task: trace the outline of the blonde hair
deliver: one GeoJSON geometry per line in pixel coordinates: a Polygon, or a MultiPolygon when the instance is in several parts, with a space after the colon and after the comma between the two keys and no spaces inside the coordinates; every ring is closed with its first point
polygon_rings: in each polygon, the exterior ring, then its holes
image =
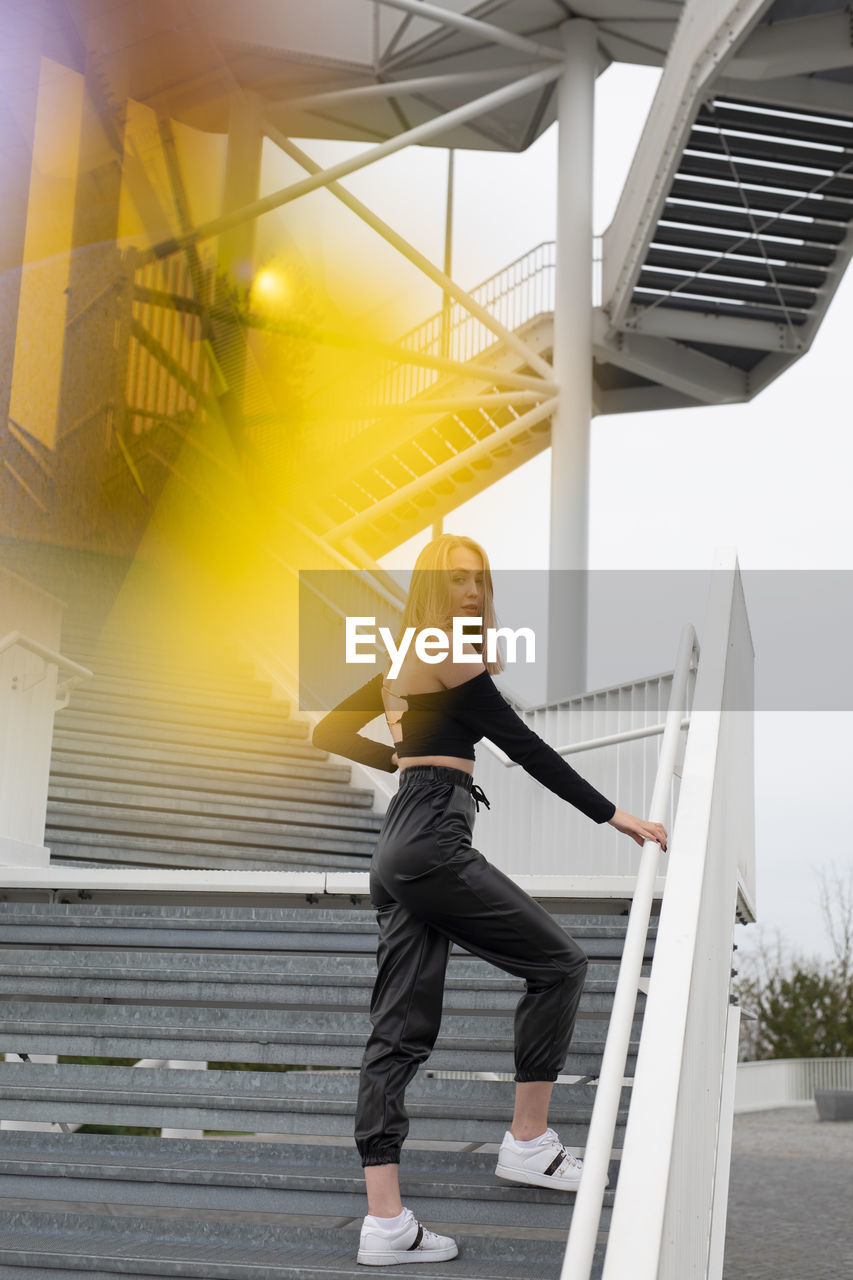
{"type": "MultiPolygon", "coordinates": [[[[414,627],[416,633],[426,627],[439,627],[448,631],[452,628],[450,577],[450,555],[457,548],[465,548],[479,555],[483,566],[484,592],[482,612],[482,632],[498,626],[493,599],[493,582],[488,558],[482,546],[471,538],[447,533],[439,535],[422,549],[416,560],[401,624],[394,641],[398,646],[407,627],[414,627]]],[[[484,661],[487,670],[492,675],[505,669],[499,651],[494,661],[484,661]]],[[[482,654],[483,645],[475,644],[475,648],[482,654]]]]}

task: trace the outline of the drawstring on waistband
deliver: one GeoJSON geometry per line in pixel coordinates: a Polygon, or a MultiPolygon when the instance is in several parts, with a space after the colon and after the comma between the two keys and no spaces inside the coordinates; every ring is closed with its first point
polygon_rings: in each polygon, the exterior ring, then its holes
{"type": "Polygon", "coordinates": [[[482,789],[476,783],[472,784],[471,793],[475,802],[476,812],[479,812],[479,802],[482,801],[485,805],[487,809],[490,809],[490,803],[482,789]]]}

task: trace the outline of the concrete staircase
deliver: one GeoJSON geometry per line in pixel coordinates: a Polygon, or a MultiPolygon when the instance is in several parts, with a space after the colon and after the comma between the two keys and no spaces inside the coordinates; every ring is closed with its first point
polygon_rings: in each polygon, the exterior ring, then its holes
{"type": "MultiPolygon", "coordinates": [[[[74,1055],[78,1061],[4,1063],[0,1068],[0,1107],[7,1122],[60,1122],[89,1132],[0,1131],[0,1275],[174,1276],[277,1280],[359,1274],[354,1256],[365,1203],[362,1172],[351,1136],[359,1065],[369,1027],[368,1008],[375,967],[375,918],[368,904],[249,907],[146,903],[16,902],[0,905],[0,1051],[74,1055]],[[160,1126],[212,1132],[206,1139],[159,1137],[160,1126]],[[180,1069],[129,1065],[140,1058],[201,1064],[180,1069]],[[135,1126],[137,1133],[92,1132],[92,1126],[135,1126]]],[[[433,1228],[459,1237],[460,1258],[430,1267],[436,1277],[558,1277],[574,1196],[508,1184],[494,1177],[495,1152],[512,1113],[512,1027],[522,982],[454,946],[448,970],[444,1022],[435,1050],[406,1092],[412,1127],[400,1171],[403,1199],[433,1228]],[[491,1074],[485,1078],[459,1078],[466,1071],[491,1074]]],[[[581,910],[557,915],[592,960],[574,1040],[549,1118],[568,1148],[582,1154],[595,1088],[588,1080],[598,1069],[624,932],[624,917],[581,910]]],[[[605,1224],[619,1167],[612,1161],[605,1224]]],[[[621,1143],[628,1092],[626,1088],[615,1145],[621,1143]]]]}
{"type": "Polygon", "coordinates": [[[96,677],[74,691],[69,707],[57,713],[53,743],[46,837],[54,861],[64,863],[237,869],[366,870],[382,818],[374,812],[372,792],[349,786],[350,768],[330,763],[327,754],[310,745],[308,721],[290,717],[288,703],[272,699],[270,686],[253,678],[250,665],[234,652],[200,662],[116,640],[101,643],[96,631],[78,625],[63,629],[63,652],[92,669],[96,677]]]}
{"type": "MultiPolygon", "coordinates": [[[[375,971],[376,921],[367,896],[251,891],[208,894],[199,890],[0,889],[0,1056],[0,1129],[0,1276],[39,1279],[176,1276],[215,1280],[316,1280],[362,1274],[354,1259],[367,1198],[352,1131],[360,1061],[370,1028],[368,1010],[375,971]]],[[[184,663],[133,638],[107,634],[70,608],[62,649],[96,672],[56,717],[46,840],[57,866],[311,870],[366,869],[379,824],[370,793],[350,786],[348,767],[332,764],[232,650],[184,663]]],[[[558,1280],[574,1196],[506,1183],[494,1175],[497,1148],[513,1112],[513,1015],[524,984],[455,946],[450,956],[440,1039],[406,1092],[411,1127],[401,1167],[402,1199],[432,1228],[458,1238],[460,1257],[429,1268],[436,1280],[558,1280]]],[[[627,901],[546,903],[591,958],[575,1038],[553,1098],[549,1120],[569,1150],[583,1154],[625,932],[627,901]]],[[[612,1205],[644,1000],[639,997],[602,1226],[612,1205]]],[[[601,1275],[601,1241],[593,1274],[601,1275]]]]}

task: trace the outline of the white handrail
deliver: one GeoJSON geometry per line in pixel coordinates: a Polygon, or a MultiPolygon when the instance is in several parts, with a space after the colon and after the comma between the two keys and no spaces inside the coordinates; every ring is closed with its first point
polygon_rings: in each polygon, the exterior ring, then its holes
{"type": "Polygon", "coordinates": [[[61,696],[80,680],[94,678],[94,672],[52,649],[43,645],[19,631],[12,631],[0,640],[0,654],[11,648],[18,646],[27,649],[43,659],[46,663],[54,663],[60,668],[71,670],[75,674],[58,686],[56,691],[57,696],[61,696]]]}
{"type": "MultiPolygon", "coordinates": [[[[644,842],[627,928],[623,952],[586,1147],[583,1170],[573,1212],[560,1280],[588,1280],[594,1255],[620,1099],[652,905],[660,846],[651,838],[644,842]]],[[[688,622],[682,630],[648,821],[661,822],[667,810],[687,695],[687,681],[694,651],[699,651],[695,630],[688,622]]]]}
{"type": "Polygon", "coordinates": [[[47,647],[18,631],[9,633],[0,640],[0,653],[17,645],[30,650],[47,661],[55,663],[59,666],[72,670],[82,677],[91,678],[94,673],[88,669],[59,653],[47,647]]]}
{"type": "MultiPolygon", "coordinates": [[[[666,722],[588,739],[554,748],[557,753],[562,756],[634,740],[659,734],[665,734],[670,720],[666,722]]],[[[483,744],[500,763],[506,767],[521,767],[509,758],[503,750],[484,738],[483,744]]],[[[685,716],[679,720],[678,729],[689,729],[690,720],[689,716],[685,716]]]]}
{"type": "Polygon", "coordinates": [[[712,1249],[727,1204],[716,1184],[727,1175],[724,1165],[732,1115],[726,1073],[734,1026],[729,1016],[733,933],[741,877],[751,878],[754,846],[753,741],[754,651],[735,548],[716,548],[703,630],[703,650],[692,701],[692,722],[684,753],[681,782],[672,833],[675,854],[669,860],[636,1064],[603,1271],[605,1280],[621,1280],[627,1274],[642,1280],[720,1280],[720,1271],[710,1270],[722,1256],[712,1249]]]}

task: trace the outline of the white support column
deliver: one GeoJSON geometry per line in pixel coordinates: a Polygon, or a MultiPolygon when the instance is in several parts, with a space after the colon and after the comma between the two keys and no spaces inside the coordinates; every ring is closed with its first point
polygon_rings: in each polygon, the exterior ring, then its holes
{"type": "Polygon", "coordinates": [[[20,642],[21,636],[55,654],[59,647],[64,602],[10,570],[0,567],[0,867],[48,867],[51,853],[44,843],[57,684],[58,664],[49,660],[30,645],[20,642]]]}
{"type": "MultiPolygon", "coordinates": [[[[250,91],[231,96],[222,206],[224,216],[256,200],[259,194],[264,133],[260,100],[250,91]]],[[[229,332],[222,329],[215,343],[217,358],[229,390],[222,399],[222,407],[233,427],[242,420],[244,405],[248,351],[246,330],[236,327],[229,332]]],[[[227,282],[238,291],[250,290],[254,272],[256,221],[248,220],[232,226],[219,237],[217,257],[219,270],[227,282]]]]}
{"type": "Polygon", "coordinates": [[[558,82],[558,182],[553,366],[560,397],[551,430],[551,497],[549,611],[546,698],[564,698],[586,690],[587,587],[584,574],[569,571],[588,569],[589,439],[592,410],[592,218],[594,93],[597,65],[596,29],[593,23],[581,19],[567,22],[562,29],[565,52],[564,70],[558,82]]]}

